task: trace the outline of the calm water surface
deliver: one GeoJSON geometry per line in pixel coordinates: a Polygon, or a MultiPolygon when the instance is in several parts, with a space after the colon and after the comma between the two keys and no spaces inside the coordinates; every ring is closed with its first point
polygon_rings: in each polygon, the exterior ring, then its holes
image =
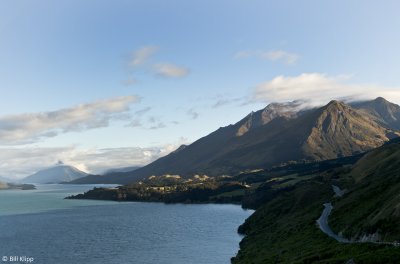
{"type": "MultiPolygon", "coordinates": [[[[0,258],[4,256],[33,257],[35,263],[67,264],[82,263],[179,263],[230,263],[230,258],[236,254],[241,237],[237,233],[237,228],[253,212],[243,210],[237,205],[167,205],[156,203],[140,203],[130,202],[122,203],[106,201],[72,200],[63,200],[65,196],[82,192],[93,187],[86,185],[40,185],[36,191],[0,191],[0,258]]],[[[25,263],[21,261],[8,263],[25,263]]]]}

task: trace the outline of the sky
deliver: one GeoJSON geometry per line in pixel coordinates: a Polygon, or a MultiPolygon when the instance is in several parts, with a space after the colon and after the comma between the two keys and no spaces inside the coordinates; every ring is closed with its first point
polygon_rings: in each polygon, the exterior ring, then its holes
{"type": "Polygon", "coordinates": [[[382,96],[395,103],[400,103],[400,51],[400,21],[398,1],[326,1],[206,0],[198,1],[176,0],[57,0],[18,0],[0,2],[0,175],[11,178],[20,178],[61,161],[90,173],[100,173],[109,168],[144,165],[174,150],[182,144],[189,144],[219,128],[237,122],[250,112],[261,109],[271,102],[284,102],[301,99],[311,106],[323,105],[333,99],[346,100],[363,100],[382,96]]]}

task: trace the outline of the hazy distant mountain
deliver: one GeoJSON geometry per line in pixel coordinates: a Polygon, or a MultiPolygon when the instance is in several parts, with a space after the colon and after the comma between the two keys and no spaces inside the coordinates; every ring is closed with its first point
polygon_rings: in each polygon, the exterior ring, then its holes
{"type": "Polygon", "coordinates": [[[16,181],[3,176],[0,176],[0,182],[14,182],[16,181]]]}
{"type": "Polygon", "coordinates": [[[103,174],[117,173],[120,172],[128,172],[133,171],[141,167],[138,166],[132,166],[128,167],[114,168],[106,170],[103,174]]]}
{"type": "Polygon", "coordinates": [[[101,175],[88,175],[85,177],[80,178],[73,181],[71,182],[74,183],[80,184],[101,183],[111,183],[109,184],[118,183],[124,181],[125,176],[121,176],[125,173],[133,172],[134,171],[140,168],[141,167],[135,166],[130,166],[132,167],[128,167],[116,168],[108,170],[104,173],[101,175]],[[114,177],[109,177],[109,175],[117,175],[114,177]]]}
{"type": "Polygon", "coordinates": [[[299,105],[295,103],[279,104],[274,103],[259,111],[251,113],[236,124],[221,128],[189,145],[132,172],[120,173],[111,173],[101,178],[109,183],[127,183],[153,175],[172,174],[178,174],[184,177],[189,177],[195,174],[202,174],[215,175],[236,173],[243,170],[265,168],[284,163],[308,160],[323,160],[352,155],[378,147],[390,139],[399,135],[396,130],[400,125],[397,116],[399,106],[388,102],[381,97],[371,101],[354,104],[354,107],[337,101],[332,101],[325,106],[305,111],[298,111],[299,105]]]}
{"type": "Polygon", "coordinates": [[[22,180],[25,183],[38,183],[42,184],[53,183],[59,183],[68,182],[87,176],[88,174],[77,169],[71,166],[63,165],[59,165],[39,171],[34,174],[27,177],[22,180]]]}

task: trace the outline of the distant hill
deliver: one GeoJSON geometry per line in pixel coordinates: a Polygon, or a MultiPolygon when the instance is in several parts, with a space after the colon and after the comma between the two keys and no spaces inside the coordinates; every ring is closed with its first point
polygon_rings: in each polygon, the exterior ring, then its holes
{"type": "Polygon", "coordinates": [[[37,183],[41,184],[54,183],[59,183],[70,182],[77,179],[87,176],[88,174],[79,170],[74,167],[65,165],[58,165],[53,167],[38,171],[34,174],[22,179],[22,182],[27,183],[37,183]]]}
{"type": "Polygon", "coordinates": [[[103,175],[106,174],[122,172],[130,172],[135,170],[141,167],[137,166],[129,166],[131,167],[127,167],[115,168],[109,169],[104,172],[103,175]]]}
{"type": "Polygon", "coordinates": [[[271,104],[261,110],[251,113],[235,124],[221,128],[189,145],[182,147],[166,156],[159,159],[148,165],[131,172],[117,172],[108,174],[101,178],[96,178],[97,183],[117,183],[124,184],[154,175],[177,174],[183,177],[190,177],[196,174],[205,174],[213,176],[224,174],[234,174],[244,170],[265,168],[291,162],[314,161],[332,159],[357,154],[380,146],[390,139],[399,135],[396,129],[400,126],[400,122],[397,117],[400,107],[381,98],[370,101],[354,103],[350,105],[337,101],[332,101],[323,107],[307,110],[299,110],[299,103],[271,104]]]}
{"type": "Polygon", "coordinates": [[[134,171],[140,168],[141,167],[136,166],[133,166],[129,167],[116,168],[108,170],[104,173],[105,174],[99,175],[91,174],[81,178],[74,180],[69,183],[78,184],[90,184],[94,183],[113,184],[123,182],[125,179],[125,173],[129,173],[134,171]],[[112,177],[109,176],[112,175],[116,175],[112,177]]]}

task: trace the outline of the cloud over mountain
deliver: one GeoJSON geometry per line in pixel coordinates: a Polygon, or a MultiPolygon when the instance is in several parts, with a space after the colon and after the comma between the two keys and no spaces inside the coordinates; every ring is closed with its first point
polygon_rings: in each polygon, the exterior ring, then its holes
{"type": "Polygon", "coordinates": [[[268,103],[273,102],[284,102],[296,100],[303,101],[303,105],[307,107],[321,106],[333,99],[348,101],[366,100],[375,98],[381,96],[388,98],[393,102],[400,103],[400,90],[398,89],[376,85],[362,84],[355,84],[350,82],[351,76],[330,76],[319,73],[304,73],[294,77],[281,75],[274,78],[257,86],[253,91],[251,100],[268,103]]]}

